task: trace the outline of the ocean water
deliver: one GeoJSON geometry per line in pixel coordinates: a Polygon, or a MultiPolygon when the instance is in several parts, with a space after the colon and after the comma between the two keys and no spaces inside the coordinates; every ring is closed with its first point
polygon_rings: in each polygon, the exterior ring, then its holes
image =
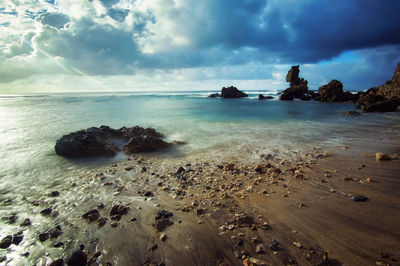
{"type": "MultiPolygon", "coordinates": [[[[80,160],[65,159],[55,154],[54,147],[56,140],[63,135],[78,130],[94,126],[106,125],[115,128],[136,126],[151,127],[166,135],[167,141],[178,140],[187,144],[169,150],[152,154],[162,158],[182,158],[199,155],[203,158],[211,158],[223,160],[230,156],[252,161],[257,159],[261,153],[278,153],[290,156],[291,152],[319,145],[341,145],[366,134],[374,134],[377,130],[400,124],[399,112],[382,114],[364,114],[358,117],[344,116],[342,112],[355,109],[354,104],[340,103],[322,103],[315,101],[300,101],[256,100],[259,92],[249,91],[249,98],[235,99],[206,98],[211,92],[97,93],[0,96],[0,238],[16,231],[23,216],[35,217],[38,224],[47,223],[31,205],[31,201],[41,199],[51,191],[60,190],[89,175],[98,167],[127,158],[123,153],[113,158],[99,158],[80,160]],[[16,213],[20,219],[14,224],[8,224],[4,218],[16,213]]],[[[27,262],[21,255],[25,250],[31,252],[28,261],[32,263],[45,264],[43,257],[45,246],[37,247],[35,235],[27,235],[23,243],[18,247],[12,246],[14,252],[8,255],[16,264],[23,265],[27,262]]],[[[85,199],[83,195],[71,193],[65,204],[85,199]]],[[[263,95],[271,95],[277,98],[276,93],[263,91],[263,95]]],[[[0,249],[0,256],[5,255],[6,251],[0,249]]],[[[59,219],[69,214],[65,212],[59,219]]]]}

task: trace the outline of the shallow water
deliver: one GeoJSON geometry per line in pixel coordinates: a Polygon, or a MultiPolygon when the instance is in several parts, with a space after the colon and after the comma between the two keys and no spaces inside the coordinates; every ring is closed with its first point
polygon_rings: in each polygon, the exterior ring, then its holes
{"type": "MultiPolygon", "coordinates": [[[[45,223],[46,218],[42,218],[29,204],[30,200],[40,199],[53,190],[62,190],[92,174],[97,167],[106,165],[113,161],[123,160],[126,156],[121,154],[113,158],[101,158],[82,160],[70,160],[57,156],[54,151],[54,144],[59,137],[70,132],[93,126],[107,125],[114,128],[135,126],[152,127],[166,135],[167,140],[183,141],[188,144],[153,155],[164,158],[194,156],[223,160],[229,157],[238,157],[245,161],[258,160],[260,153],[278,153],[283,157],[294,151],[300,151],[318,145],[338,145],[366,135],[381,134],[383,130],[392,125],[399,125],[400,119],[399,112],[383,114],[364,114],[358,117],[344,116],[342,112],[355,109],[355,105],[342,103],[322,103],[314,101],[298,101],[256,100],[258,92],[249,92],[251,97],[243,99],[206,98],[210,92],[167,93],[62,94],[42,95],[0,96],[0,218],[9,216],[14,213],[21,214],[19,220],[26,212],[31,217],[35,217],[38,224],[45,223]]],[[[75,202],[83,202],[91,199],[77,188],[71,192],[58,203],[66,206],[75,202]]],[[[14,225],[7,225],[4,220],[0,220],[0,238],[11,232],[16,232],[20,220],[14,225]]],[[[43,247],[37,251],[38,255],[30,257],[30,261],[42,262],[43,247]]],[[[27,237],[18,249],[29,249],[29,237],[27,237]]],[[[62,221],[65,216],[65,211],[58,219],[62,221]]],[[[262,92],[277,97],[273,92],[262,92]]],[[[31,243],[35,242],[32,235],[31,243]]]]}

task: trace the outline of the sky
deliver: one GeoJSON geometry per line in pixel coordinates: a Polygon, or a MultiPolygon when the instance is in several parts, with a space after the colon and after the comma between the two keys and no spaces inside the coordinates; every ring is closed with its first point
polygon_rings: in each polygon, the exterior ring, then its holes
{"type": "Polygon", "coordinates": [[[243,90],[282,90],[289,86],[284,79],[291,65],[300,65],[300,75],[309,81],[309,89],[316,89],[334,79],[341,80],[346,90],[363,90],[382,84],[391,77],[400,58],[400,0],[182,0],[0,0],[0,93],[70,92],[172,90],[218,90],[223,86],[233,85],[243,90]]]}

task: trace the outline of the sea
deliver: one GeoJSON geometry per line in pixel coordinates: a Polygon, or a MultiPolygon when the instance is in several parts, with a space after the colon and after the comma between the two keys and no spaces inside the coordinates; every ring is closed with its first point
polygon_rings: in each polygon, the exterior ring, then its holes
{"type": "MultiPolygon", "coordinates": [[[[16,233],[20,229],[19,225],[25,217],[35,218],[38,234],[46,222],[38,213],[31,202],[45,197],[49,192],[71,186],[77,179],[81,180],[90,175],[99,167],[127,159],[126,155],[121,153],[112,158],[104,157],[85,159],[68,159],[56,155],[54,148],[57,139],[65,134],[82,129],[104,125],[114,128],[138,126],[154,128],[165,135],[167,141],[180,141],[186,143],[167,150],[150,155],[166,159],[191,157],[196,156],[224,161],[228,156],[238,158],[245,161],[256,161],[261,154],[276,153],[289,158],[291,153],[318,146],[340,146],[367,136],[383,137],[382,131],[400,125],[399,111],[392,113],[370,113],[357,116],[346,116],[341,113],[351,110],[358,110],[354,104],[346,103],[323,103],[316,101],[279,101],[276,91],[247,91],[250,97],[238,99],[207,98],[213,91],[80,93],[50,94],[0,95],[0,240],[8,234],[16,233]],[[260,93],[266,96],[274,96],[273,100],[257,100],[260,93]],[[8,218],[14,214],[18,217],[14,223],[10,223],[8,218]]],[[[10,250],[0,250],[0,257],[6,256],[11,265],[20,265],[33,264],[44,265],[49,261],[44,258],[48,251],[45,244],[37,245],[37,235],[25,235],[24,241],[18,246],[12,245],[10,250]]],[[[83,195],[70,193],[65,205],[85,199],[83,195]]]]}

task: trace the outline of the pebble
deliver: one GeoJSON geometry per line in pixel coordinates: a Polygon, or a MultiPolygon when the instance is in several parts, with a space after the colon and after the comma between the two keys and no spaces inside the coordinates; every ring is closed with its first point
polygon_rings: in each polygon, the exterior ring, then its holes
{"type": "Polygon", "coordinates": [[[31,224],[31,220],[28,218],[27,218],[19,225],[24,226],[30,226],[31,224]]]}
{"type": "Polygon", "coordinates": [[[52,191],[49,196],[52,197],[57,197],[61,194],[57,191],[52,191]]]}
{"type": "Polygon", "coordinates": [[[376,153],[376,160],[378,161],[391,160],[391,157],[389,155],[382,153],[376,153]]]}
{"type": "Polygon", "coordinates": [[[364,202],[370,200],[366,197],[361,195],[356,195],[358,196],[352,196],[351,199],[352,201],[357,202],[364,202]]]}
{"type": "Polygon", "coordinates": [[[97,209],[94,209],[90,210],[83,214],[82,217],[84,219],[88,219],[90,221],[94,221],[98,219],[99,217],[99,211],[97,209]]]}
{"type": "Polygon", "coordinates": [[[165,241],[167,239],[167,235],[164,233],[162,234],[161,234],[159,238],[161,241],[165,241]]]}
{"type": "Polygon", "coordinates": [[[266,251],[266,250],[263,244],[258,244],[256,247],[256,253],[261,254],[261,253],[265,253],[266,251]]]}
{"type": "Polygon", "coordinates": [[[44,210],[40,211],[41,214],[47,216],[45,215],[50,215],[52,212],[52,208],[45,208],[47,209],[42,209],[44,210]]]}
{"type": "Polygon", "coordinates": [[[269,248],[274,251],[278,251],[279,249],[279,245],[278,241],[277,241],[273,239],[272,238],[269,248]]]}
{"type": "Polygon", "coordinates": [[[116,221],[113,222],[109,225],[112,225],[110,226],[114,228],[118,226],[118,222],[114,222],[116,221]]]}
{"type": "Polygon", "coordinates": [[[13,238],[12,243],[15,245],[19,245],[20,241],[21,243],[24,237],[22,230],[21,232],[17,232],[19,233],[13,235],[13,238]]]}
{"type": "Polygon", "coordinates": [[[43,232],[45,233],[40,233],[39,236],[38,235],[40,241],[43,242],[47,240],[47,238],[48,240],[50,236],[48,232],[43,232]]]}
{"type": "Polygon", "coordinates": [[[152,245],[154,246],[149,247],[148,251],[149,250],[150,251],[154,250],[158,248],[158,245],[156,244],[152,245]]]}
{"type": "Polygon", "coordinates": [[[293,245],[299,248],[303,247],[302,246],[302,244],[300,242],[296,241],[295,242],[294,240],[293,245]]]}
{"type": "Polygon", "coordinates": [[[4,249],[9,247],[12,243],[13,237],[10,235],[9,235],[5,237],[0,241],[0,248],[4,249]]]}

